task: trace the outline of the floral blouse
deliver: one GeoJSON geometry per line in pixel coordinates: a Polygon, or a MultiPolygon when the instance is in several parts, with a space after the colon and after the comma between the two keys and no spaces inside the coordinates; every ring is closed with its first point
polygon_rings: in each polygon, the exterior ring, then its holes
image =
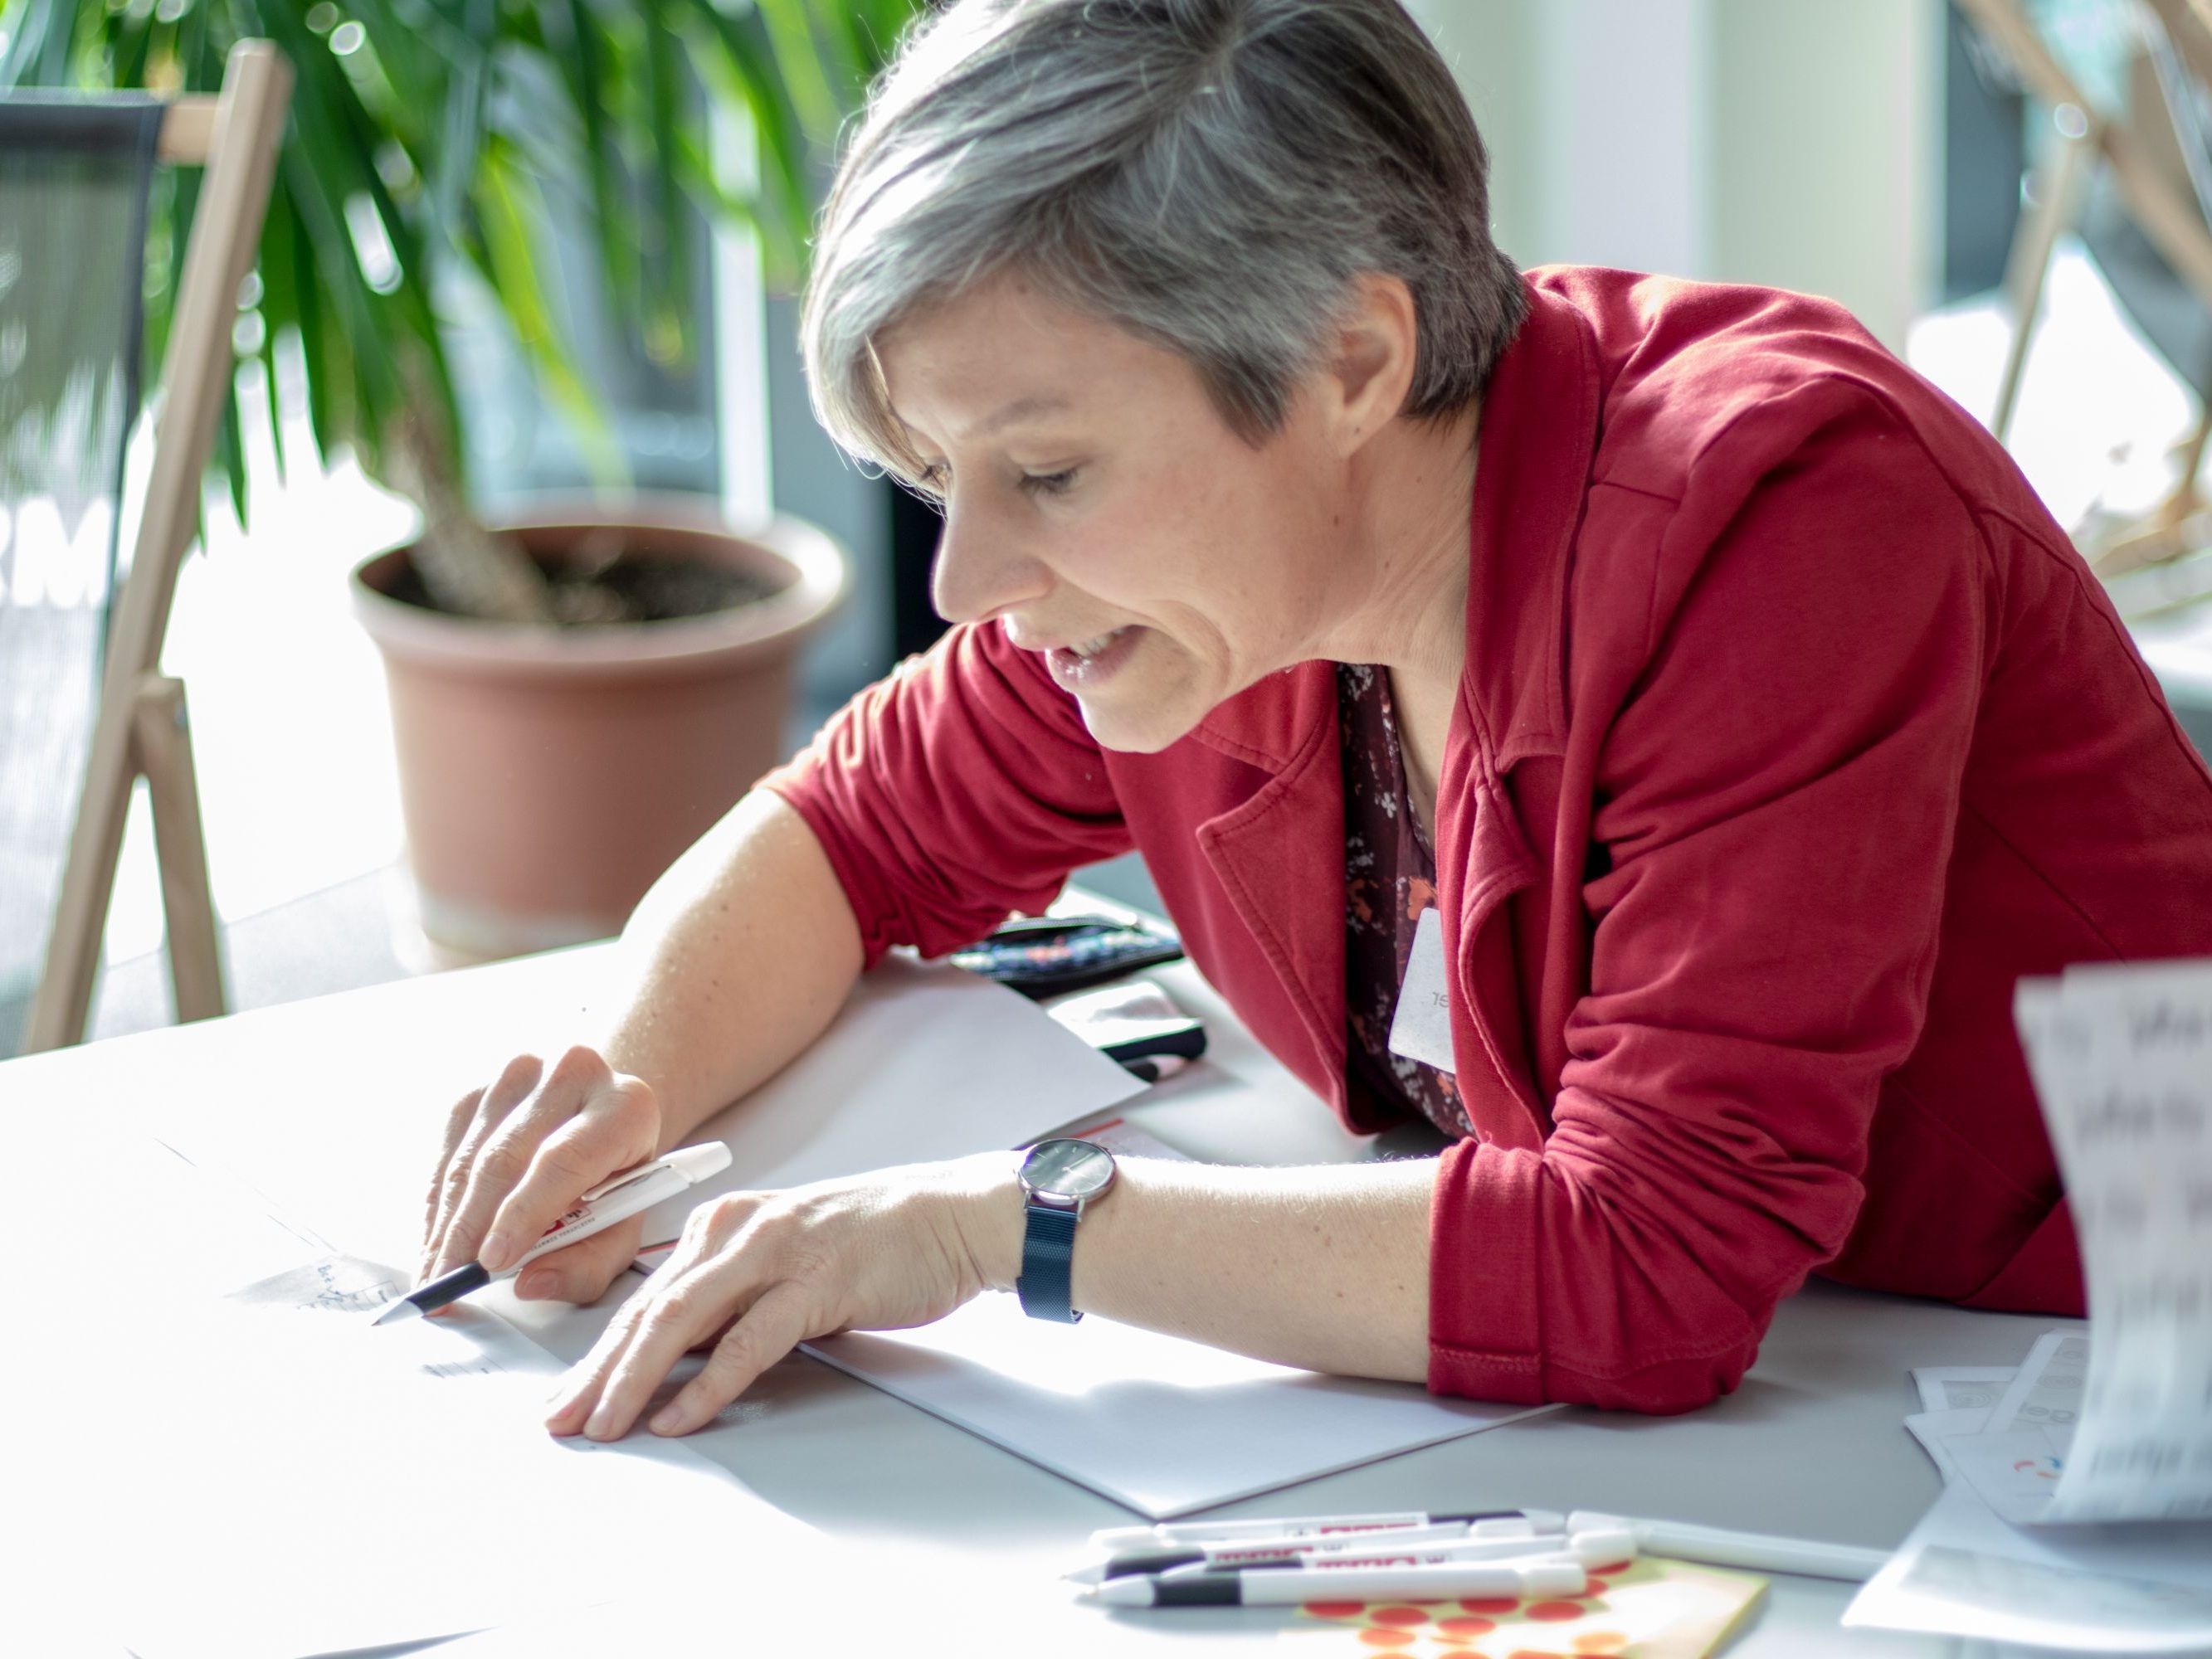
{"type": "Polygon", "coordinates": [[[1448,1136],[1463,1138],[1473,1133],[1452,1074],[1390,1051],[1389,1041],[1395,1006],[1420,915],[1436,903],[1435,856],[1410,800],[1387,671],[1373,665],[1339,665],[1338,677],[1346,854],[1347,1064],[1352,1079],[1385,1105],[1426,1118],[1448,1136]]]}

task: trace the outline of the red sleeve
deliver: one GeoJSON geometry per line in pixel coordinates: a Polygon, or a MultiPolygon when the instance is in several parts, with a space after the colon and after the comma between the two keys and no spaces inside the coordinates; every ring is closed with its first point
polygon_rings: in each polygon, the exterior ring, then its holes
{"type": "Polygon", "coordinates": [[[1757,471],[1685,552],[1698,503],[1696,476],[1662,542],[1642,656],[1632,646],[1595,766],[1593,868],[1582,890],[1591,933],[1589,986],[1570,1016],[1552,1134],[1540,1152],[1464,1142],[1443,1158],[1432,1220],[1433,1277],[1431,1386],[1439,1391],[1666,1412],[1692,1408],[1736,1386],[1780,1300],[1843,1245],[1858,1211],[1878,1085],[1911,1052],[1924,1019],[1946,872],[1984,671],[1984,550],[1971,515],[1917,441],[1863,395],[1832,386],[1754,413],[1739,454],[1796,423],[1802,439],[1757,471]]]}
{"type": "Polygon", "coordinates": [[[1054,685],[1035,655],[1009,646],[996,624],[956,627],[927,654],[909,659],[845,707],[800,755],[761,781],[798,811],[821,843],[858,919],[869,965],[893,945],[912,945],[933,957],[975,942],[1014,912],[1047,908],[1073,868],[1126,852],[1132,845],[1098,749],[1072,698],[1054,685]]]}

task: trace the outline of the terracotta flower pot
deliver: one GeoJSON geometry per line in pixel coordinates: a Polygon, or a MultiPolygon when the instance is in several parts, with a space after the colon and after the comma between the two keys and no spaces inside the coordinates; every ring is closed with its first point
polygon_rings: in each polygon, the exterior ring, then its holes
{"type": "Polygon", "coordinates": [[[410,574],[410,547],[373,556],[353,572],[355,611],[383,654],[395,731],[404,817],[423,931],[442,960],[489,959],[614,934],[654,879],[777,761],[793,702],[799,646],[843,598],[848,562],[822,531],[783,517],[752,536],[736,535],[703,502],[649,497],[624,502],[617,513],[543,508],[529,520],[502,525],[542,560],[616,545],[628,552],[699,556],[765,577],[778,592],[727,611],[680,619],[568,629],[492,624],[455,617],[392,597],[410,574]]]}

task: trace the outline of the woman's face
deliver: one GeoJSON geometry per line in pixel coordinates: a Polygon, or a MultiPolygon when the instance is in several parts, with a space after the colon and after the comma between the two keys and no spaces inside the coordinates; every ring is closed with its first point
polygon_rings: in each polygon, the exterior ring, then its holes
{"type": "Polygon", "coordinates": [[[1217,704],[1271,672],[1327,654],[1330,632],[1358,603],[1360,572],[1349,544],[1347,410],[1334,377],[1317,374],[1301,387],[1285,425],[1255,449],[1223,422],[1194,370],[1178,356],[1051,299],[1011,276],[994,280],[888,333],[878,346],[891,402],[945,506],[945,523],[933,580],[934,604],[949,622],[996,620],[1016,647],[1042,653],[1054,679],[1076,697],[1092,736],[1115,750],[1155,751],[1188,734],[1217,704]]]}

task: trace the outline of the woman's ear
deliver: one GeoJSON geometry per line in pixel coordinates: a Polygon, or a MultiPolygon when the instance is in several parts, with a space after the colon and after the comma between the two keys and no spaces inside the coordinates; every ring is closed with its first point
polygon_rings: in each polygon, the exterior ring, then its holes
{"type": "Polygon", "coordinates": [[[1398,276],[1370,272],[1355,279],[1338,324],[1335,347],[1327,373],[1336,405],[1331,411],[1338,453],[1348,457],[1401,413],[1418,362],[1419,329],[1416,307],[1408,286],[1398,276]]]}

